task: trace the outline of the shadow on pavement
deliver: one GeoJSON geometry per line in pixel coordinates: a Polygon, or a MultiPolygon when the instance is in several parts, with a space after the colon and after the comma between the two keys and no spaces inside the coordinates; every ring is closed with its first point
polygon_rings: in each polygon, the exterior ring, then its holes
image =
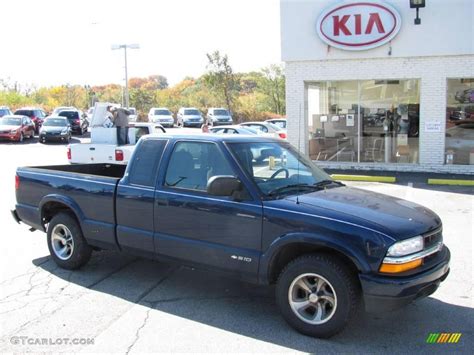
{"type": "Polygon", "coordinates": [[[95,252],[89,264],[80,270],[72,272],[60,269],[47,256],[33,260],[33,264],[66,281],[134,303],[146,306],[153,310],[163,312],[237,334],[300,351],[315,353],[349,353],[379,353],[383,351],[402,353],[446,351],[448,345],[450,350],[463,351],[473,348],[474,309],[446,303],[431,297],[421,300],[398,311],[375,315],[371,315],[361,312],[343,332],[328,340],[315,339],[301,335],[288,326],[280,315],[274,300],[274,286],[257,286],[231,279],[212,272],[203,271],[131,257],[118,252],[95,252]],[[426,344],[427,335],[437,332],[459,332],[463,333],[459,344],[446,344],[440,345],[426,344]],[[99,276],[101,270],[106,266],[113,266],[113,272],[99,276]],[[139,287],[131,297],[129,290],[139,287]]]}

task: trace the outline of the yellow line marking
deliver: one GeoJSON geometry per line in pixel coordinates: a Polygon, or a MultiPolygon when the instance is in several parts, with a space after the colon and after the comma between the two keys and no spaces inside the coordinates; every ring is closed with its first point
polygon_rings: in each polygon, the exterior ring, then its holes
{"type": "Polygon", "coordinates": [[[331,177],[336,180],[351,181],[358,181],[379,182],[385,182],[392,183],[396,182],[396,177],[390,176],[376,176],[356,175],[332,174],[331,177]]]}
{"type": "Polygon", "coordinates": [[[474,177],[473,180],[466,180],[446,179],[428,179],[428,184],[435,185],[455,185],[470,186],[474,186],[474,177]]]}

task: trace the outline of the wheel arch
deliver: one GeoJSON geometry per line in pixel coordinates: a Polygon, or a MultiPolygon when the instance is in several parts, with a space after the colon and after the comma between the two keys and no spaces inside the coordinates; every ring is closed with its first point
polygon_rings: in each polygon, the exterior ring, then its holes
{"type": "Polygon", "coordinates": [[[71,199],[67,197],[60,195],[46,195],[41,201],[39,206],[40,212],[41,222],[45,232],[46,230],[45,225],[56,215],[61,212],[68,212],[72,214],[76,219],[80,226],[82,221],[84,217],[82,212],[77,204],[71,199]]]}
{"type": "Polygon", "coordinates": [[[357,255],[357,252],[349,249],[345,246],[330,239],[318,236],[298,235],[293,235],[280,238],[270,246],[266,253],[262,255],[259,274],[260,281],[265,284],[272,284],[276,282],[280,273],[288,263],[300,256],[315,253],[322,253],[333,256],[344,262],[354,274],[365,271],[370,270],[369,264],[365,261],[361,255],[357,255]]]}

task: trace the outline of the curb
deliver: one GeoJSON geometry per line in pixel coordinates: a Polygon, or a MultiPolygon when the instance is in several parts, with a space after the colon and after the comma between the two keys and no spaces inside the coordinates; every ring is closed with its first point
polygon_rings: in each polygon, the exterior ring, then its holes
{"type": "Polygon", "coordinates": [[[396,182],[396,177],[390,176],[378,176],[356,175],[350,175],[336,174],[332,174],[331,177],[336,180],[349,181],[357,181],[378,182],[383,182],[392,183],[396,182]]]}
{"type": "Polygon", "coordinates": [[[465,180],[447,179],[428,179],[428,184],[433,185],[451,185],[470,186],[474,186],[474,180],[465,180]]]}

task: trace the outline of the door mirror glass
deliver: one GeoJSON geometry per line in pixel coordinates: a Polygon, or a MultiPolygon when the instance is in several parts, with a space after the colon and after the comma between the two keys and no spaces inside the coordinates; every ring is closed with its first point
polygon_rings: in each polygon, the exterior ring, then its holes
{"type": "Polygon", "coordinates": [[[236,178],[232,176],[218,175],[210,178],[207,185],[207,193],[210,195],[215,196],[228,197],[232,196],[236,193],[240,192],[242,189],[242,185],[240,181],[236,178]]]}

